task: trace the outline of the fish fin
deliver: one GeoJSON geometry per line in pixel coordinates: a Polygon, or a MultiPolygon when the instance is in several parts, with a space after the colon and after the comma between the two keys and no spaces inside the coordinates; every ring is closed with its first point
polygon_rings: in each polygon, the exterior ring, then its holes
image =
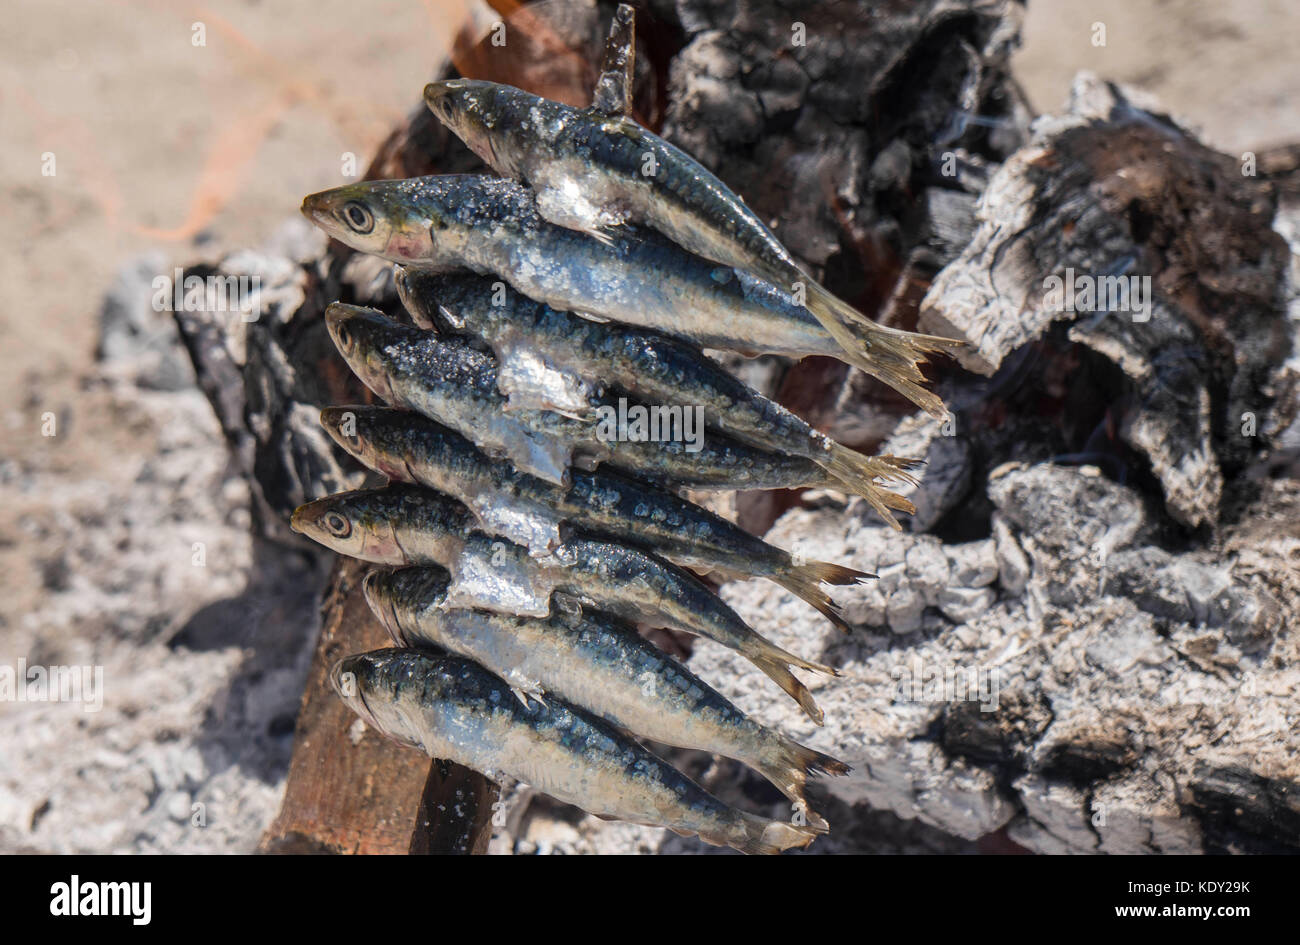
{"type": "Polygon", "coordinates": [[[611,116],[630,115],[634,70],[635,44],[635,11],[630,4],[620,4],[615,12],[603,55],[600,74],[594,89],[592,110],[611,116]]]}
{"type": "Polygon", "coordinates": [[[626,215],[611,205],[599,206],[590,202],[585,196],[575,194],[561,186],[553,186],[548,181],[547,175],[543,173],[534,178],[535,204],[539,215],[548,223],[585,234],[610,248],[618,248],[617,234],[610,231],[624,222],[626,215]]]}
{"type": "Polygon", "coordinates": [[[813,775],[846,776],[851,770],[850,766],[830,756],[799,744],[781,735],[777,735],[775,744],[766,752],[757,770],[796,805],[802,805],[810,824],[817,828],[826,826],[825,821],[807,807],[805,790],[808,779],[813,775]]]}
{"type": "Polygon", "coordinates": [[[810,828],[820,835],[830,833],[830,825],[821,815],[811,809],[806,799],[794,803],[795,810],[802,812],[809,828],[810,828]]]}
{"type": "Polygon", "coordinates": [[[928,381],[918,366],[927,361],[926,354],[949,353],[966,345],[965,341],[903,331],[876,324],[845,302],[815,283],[807,285],[807,308],[841,345],[847,362],[882,381],[902,393],[932,416],[943,420],[947,414],[941,399],[937,395],[921,386],[928,381]]]}
{"type": "Polygon", "coordinates": [[[810,775],[845,776],[852,771],[851,766],[829,755],[807,747],[781,736],[779,749],[775,751],[775,757],[768,763],[773,767],[788,771],[802,785],[810,775]]]}
{"type": "MultiPolygon", "coordinates": [[[[805,713],[818,725],[824,725],[824,714],[807,688],[790,670],[788,665],[798,658],[783,658],[791,656],[776,648],[772,648],[782,655],[777,656],[761,655],[748,655],[752,662],[798,703],[805,713]]],[[[816,665],[800,660],[796,664],[808,668],[816,665]]]]}
{"type": "Polygon", "coordinates": [[[504,676],[505,680],[512,693],[518,698],[525,709],[530,708],[530,698],[546,708],[545,690],[538,681],[525,677],[515,669],[504,676]]]}
{"type": "Polygon", "coordinates": [[[890,510],[892,509],[909,514],[915,514],[915,506],[905,498],[876,486],[866,482],[866,484],[853,484],[853,491],[867,500],[886,523],[896,531],[901,531],[902,527],[890,510]]]}
{"type": "Polygon", "coordinates": [[[550,483],[567,488],[571,483],[569,468],[572,463],[572,450],[557,437],[549,437],[525,433],[514,451],[508,456],[520,470],[538,477],[550,483]]]}
{"type": "Polygon", "coordinates": [[[501,494],[495,491],[487,491],[464,497],[463,499],[483,530],[491,535],[498,535],[527,548],[534,558],[547,556],[562,543],[561,528],[564,519],[557,511],[541,503],[504,500],[501,494]]]}
{"type": "Polygon", "coordinates": [[[617,239],[602,226],[583,227],[581,231],[609,248],[616,248],[617,244],[617,239]]]}
{"type": "Polygon", "coordinates": [[[921,465],[920,461],[888,455],[869,457],[834,442],[827,457],[821,461],[824,468],[855,493],[864,497],[888,524],[896,530],[902,529],[889,510],[893,509],[911,514],[915,512],[915,506],[907,499],[880,487],[873,480],[878,479],[915,485],[918,479],[908,471],[921,465]]]}
{"type": "Polygon", "coordinates": [[[791,848],[805,848],[818,836],[819,831],[808,825],[801,826],[765,818],[745,812],[737,812],[739,819],[737,825],[741,834],[729,844],[746,854],[775,854],[791,848]]]}
{"type": "MultiPolygon", "coordinates": [[[[880,462],[886,463],[894,469],[908,472],[920,469],[927,465],[927,460],[904,457],[900,457],[890,454],[879,454],[874,458],[880,462]]],[[[907,476],[906,481],[916,482],[913,478],[907,476]]]]}
{"type": "Polygon", "coordinates": [[[877,577],[875,573],[866,572],[842,565],[818,561],[814,561],[795,566],[796,572],[806,576],[806,579],[821,584],[840,586],[864,583],[877,577]]]}
{"type": "Polygon", "coordinates": [[[493,349],[498,361],[498,390],[508,398],[504,411],[550,410],[574,420],[593,420],[597,412],[590,402],[596,391],[591,384],[573,372],[556,367],[536,352],[520,343],[511,341],[499,343],[493,349]]]}
{"type": "Polygon", "coordinates": [[[816,562],[795,567],[789,571],[774,575],[772,579],[781,586],[809,604],[845,633],[852,632],[852,627],[843,616],[838,606],[820,586],[827,574],[838,576],[838,572],[847,572],[849,577],[839,579],[838,583],[843,584],[864,580],[872,576],[840,566],[816,562]]]}

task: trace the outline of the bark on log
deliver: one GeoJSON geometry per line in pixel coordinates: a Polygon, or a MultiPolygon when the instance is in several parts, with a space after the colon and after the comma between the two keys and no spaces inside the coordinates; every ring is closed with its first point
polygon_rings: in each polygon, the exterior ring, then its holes
{"type": "Polygon", "coordinates": [[[1114,419],[1121,439],[1146,458],[1164,490],[1167,509],[1179,521],[1194,528],[1216,521],[1225,475],[1239,471],[1257,450],[1259,439],[1241,434],[1242,422],[1272,414],[1277,370],[1290,352],[1290,324],[1279,317],[1290,254],[1283,238],[1271,229],[1277,198],[1271,183],[1243,173],[1236,159],[1208,149],[1158,110],[1146,111],[1113,85],[1085,75],[1076,82],[1067,114],[1038,123],[1032,141],[995,172],[976,209],[979,226],[965,251],[937,278],[922,306],[922,328],[971,341],[959,359],[970,370],[992,376],[1010,353],[1041,337],[1054,322],[1072,322],[1067,338],[1096,352],[1122,372],[1128,399],[1114,419]],[[1060,278],[1062,288],[1055,298],[1047,279],[1060,278]]]}
{"type": "Polygon", "coordinates": [[[327,673],[336,661],[351,654],[388,645],[387,633],[372,615],[359,589],[366,567],[355,560],[339,561],[322,606],[322,630],[305,688],[295,734],[295,745],[282,809],[259,845],[263,853],[406,853],[413,845],[420,796],[430,772],[428,760],[391,742],[365,726],[334,694],[327,673]]]}

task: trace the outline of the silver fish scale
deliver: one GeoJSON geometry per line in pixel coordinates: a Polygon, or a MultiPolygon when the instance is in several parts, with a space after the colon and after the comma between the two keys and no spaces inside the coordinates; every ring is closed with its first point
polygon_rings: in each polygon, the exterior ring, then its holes
{"type": "Polygon", "coordinates": [[[500,113],[491,128],[516,128],[518,138],[530,142],[534,163],[544,166],[558,154],[571,154],[580,160],[620,175],[627,186],[650,189],[649,176],[662,186],[658,193],[678,209],[702,212],[758,256],[769,254],[788,261],[788,254],[767,228],[751,215],[734,193],[705,167],[662,138],[630,120],[621,117],[613,118],[535,96],[517,89],[501,89],[495,100],[500,113]],[[645,174],[647,155],[654,159],[654,174],[645,174]]]}
{"type": "Polygon", "coordinates": [[[709,346],[734,349],[740,342],[723,326],[700,323],[696,311],[707,305],[711,310],[732,312],[746,324],[745,335],[757,349],[833,355],[839,348],[813,316],[774,285],[687,252],[666,238],[646,229],[629,233],[610,243],[547,222],[539,216],[532,193],[512,180],[467,176],[433,177],[421,191],[421,206],[437,227],[454,225],[465,232],[454,244],[455,261],[480,273],[495,273],[521,291],[562,310],[589,311],[638,323],[638,312],[674,312],[696,316],[694,323],[683,320],[679,335],[709,346]],[[773,331],[800,333],[796,348],[775,347],[758,337],[761,325],[773,331]],[[661,278],[645,281],[638,273],[656,271],[661,278]]]}
{"type": "Polygon", "coordinates": [[[488,400],[504,400],[497,390],[496,364],[490,357],[465,345],[447,345],[427,337],[385,345],[382,350],[393,371],[417,378],[441,378],[445,383],[463,386],[472,390],[477,397],[488,400]]]}

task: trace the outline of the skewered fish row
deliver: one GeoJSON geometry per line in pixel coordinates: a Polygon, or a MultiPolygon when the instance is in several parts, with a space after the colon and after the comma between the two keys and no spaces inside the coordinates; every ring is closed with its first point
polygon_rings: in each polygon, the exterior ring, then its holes
{"type": "Polygon", "coordinates": [[[927,354],[954,350],[962,342],[900,331],[875,324],[810,278],[753,211],[719,179],[683,151],[623,115],[608,115],[593,109],[579,109],[497,83],[460,79],[429,84],[424,99],[433,113],[499,174],[530,185],[537,215],[549,223],[583,233],[613,247],[627,222],[643,223],[697,257],[750,273],[786,291],[803,290],[808,310],[842,349],[835,355],[890,384],[934,416],[944,416],[941,400],[919,385],[925,380],[918,367],[927,354]]]}
{"type": "Polygon", "coordinates": [[[495,611],[543,617],[552,614],[552,594],[559,593],[589,607],[633,621],[641,620],[706,637],[747,657],[794,699],[820,725],[823,715],[805,686],[790,671],[790,666],[834,676],[837,671],[782,650],[755,633],[741,618],[701,581],[654,555],[627,546],[578,538],[565,542],[547,560],[538,560],[517,544],[492,539],[475,529],[472,515],[456,501],[427,490],[392,485],[385,489],[348,492],[319,499],[296,509],[292,522],[294,529],[341,553],[384,566],[437,564],[450,570],[456,582],[448,601],[495,611]]]}
{"type": "MultiPolygon", "coordinates": [[[[535,407],[560,410],[548,394],[559,386],[569,390],[591,389],[585,378],[600,378],[600,383],[658,403],[703,405],[706,420],[723,433],[758,448],[808,459],[829,472],[841,485],[865,497],[888,523],[898,528],[890,508],[913,512],[911,503],[878,487],[873,479],[915,481],[905,470],[914,464],[893,456],[865,457],[829,439],[780,405],[755,392],[693,346],[658,333],[599,323],[535,302],[488,278],[399,269],[395,280],[406,308],[420,326],[464,333],[492,348],[498,361],[498,387],[508,397],[507,410],[535,407]],[[560,386],[550,381],[557,373],[564,381],[560,386]]],[[[587,404],[570,400],[569,409],[583,409],[587,404]]]]}
{"type": "MultiPolygon", "coordinates": [[[[639,635],[631,625],[603,613],[570,613],[539,619],[444,607],[451,576],[441,568],[408,568],[390,572],[372,571],[364,582],[365,595],[399,647],[436,647],[475,661],[526,694],[542,697],[549,693],[593,713],[620,728],[663,743],[712,752],[741,761],[760,773],[806,812],[805,784],[810,773],[844,774],[848,769],[841,762],[798,744],[752,720],[692,672],[639,635]]],[[[824,831],[826,823],[809,811],[808,822],[824,831]]]]}
{"type": "Polygon", "coordinates": [[[494,358],[459,341],[401,325],[376,311],[334,302],[326,311],[326,322],[338,348],[360,379],[388,403],[411,409],[457,430],[494,458],[507,459],[523,471],[561,486],[568,482],[571,466],[589,469],[603,463],[655,481],[703,489],[764,489],[805,486],[837,486],[839,481],[808,459],[755,448],[719,437],[707,437],[694,452],[684,443],[610,439],[593,420],[577,419],[546,410],[506,410],[506,397],[499,392],[494,358]]]}
{"type": "Polygon", "coordinates": [[[332,668],[331,681],[343,701],[378,730],[433,757],[453,760],[491,776],[506,775],[603,817],[662,827],[750,853],[775,853],[809,844],[819,832],[814,826],[785,823],[742,812],[724,804],[628,736],[596,718],[557,699],[520,701],[502,680],[471,661],[412,649],[390,649],[344,658],[332,668]]]}
{"type": "Polygon", "coordinates": [[[573,471],[567,489],[520,472],[507,463],[493,462],[466,439],[417,413],[382,407],[359,405],[324,408],[320,421],[332,438],[362,463],[395,481],[421,485],[456,499],[470,509],[480,530],[527,547],[534,556],[549,557],[563,541],[563,532],[573,527],[592,537],[633,545],[698,571],[729,577],[767,577],[803,599],[843,629],[849,629],[835,604],[819,584],[848,585],[874,576],[843,566],[819,561],[796,563],[789,553],[760,540],[719,516],[667,490],[634,478],[599,469],[589,472],[573,471]]]}
{"type": "Polygon", "coordinates": [[[943,410],[918,369],[926,353],[948,351],[958,343],[877,326],[816,283],[720,179],[625,115],[632,11],[622,7],[592,109],[574,109],[504,86],[461,80],[432,84],[424,94],[431,111],[505,179],[469,175],[360,183],[305,197],[302,212],[332,237],[397,264],[395,282],[416,329],[374,311],[335,303],[325,313],[329,334],[355,375],[388,405],[326,407],[320,422],[341,448],[391,481],[389,487],[323,497],[296,510],[292,527],[337,551],[384,567],[363,582],[368,603],[400,648],[345,658],[330,673],[340,697],[375,728],[398,741],[496,777],[513,777],[598,816],[657,826],[747,852],[773,853],[806,845],[830,826],[807,806],[808,777],[847,774],[847,765],[762,726],[637,632],[636,623],[683,629],[732,648],[761,668],[820,725],[821,711],[794,670],[836,672],[775,646],[748,625],[693,573],[770,578],[849,630],[825,586],[842,586],[874,577],[828,562],[802,562],[682,497],[681,489],[729,490],[821,486],[860,493],[888,523],[912,505],[881,484],[912,481],[915,460],[850,451],[743,384],[699,349],[831,355],[882,378],[936,416],[943,410]],[[736,810],[713,797],[637,742],[637,737],[732,757],[762,774],[793,803],[789,824],[736,810]],[[703,416],[698,442],[613,435],[603,423],[614,409],[639,400],[703,416]],[[644,175],[646,153],[658,171],[644,175]]]}

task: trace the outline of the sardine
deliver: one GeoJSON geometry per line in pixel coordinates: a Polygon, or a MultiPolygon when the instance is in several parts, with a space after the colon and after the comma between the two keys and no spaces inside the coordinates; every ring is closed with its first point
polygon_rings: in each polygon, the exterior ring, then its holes
{"type": "Polygon", "coordinates": [[[809,486],[840,488],[839,481],[808,459],[771,453],[719,436],[705,436],[696,453],[684,441],[631,441],[603,435],[602,424],[545,411],[505,411],[506,398],[498,390],[496,362],[490,354],[478,351],[458,339],[443,339],[425,331],[400,324],[376,311],[335,303],[326,310],[326,323],[336,345],[360,380],[388,403],[414,410],[461,433],[494,458],[507,458],[523,471],[557,484],[567,483],[571,464],[588,470],[605,461],[614,467],[660,482],[706,489],[764,489],[809,486]]]}
{"type": "Polygon", "coordinates": [[[345,658],[330,668],[331,683],[346,705],[380,732],[433,758],[449,759],[493,778],[507,776],[601,817],[669,829],[749,853],[772,853],[809,844],[817,835],[816,828],[771,820],[730,808],[632,739],[595,717],[556,700],[521,702],[499,678],[468,660],[405,649],[387,649],[345,658]]]}
{"type": "Polygon", "coordinates": [[[935,417],[945,416],[941,399],[921,386],[927,380],[918,368],[929,353],[945,353],[962,346],[964,342],[881,327],[813,280],[756,214],[718,178],[689,155],[626,116],[572,107],[507,86],[481,80],[455,79],[428,84],[424,97],[431,111],[499,174],[527,183],[536,193],[537,212],[548,222],[608,240],[626,221],[650,225],[690,252],[720,264],[750,272],[787,292],[804,292],[808,309],[844,349],[843,359],[895,387],[935,417]]]}
{"type": "Polygon", "coordinates": [[[592,378],[655,403],[703,406],[707,424],[750,445],[812,460],[865,499],[896,529],[900,528],[890,509],[915,511],[910,502],[875,485],[874,478],[916,483],[907,471],[920,463],[892,456],[867,457],[835,442],[777,403],[759,394],[691,345],[656,332],[594,322],[529,299],[490,278],[399,268],[395,279],[404,304],[417,325],[468,335],[492,347],[499,365],[499,386],[514,406],[537,409],[556,409],[550,393],[580,388],[592,378]],[[522,382],[540,376],[549,381],[531,389],[522,382]],[[558,383],[548,379],[558,372],[567,378],[558,383]]]}
{"type": "Polygon", "coordinates": [[[364,464],[394,480],[423,485],[457,499],[470,509],[483,531],[526,546],[536,558],[551,555],[563,540],[562,529],[566,523],[590,536],[635,545],[697,570],[732,576],[768,578],[800,597],[845,631],[851,629],[820,584],[848,585],[873,576],[841,565],[818,561],[796,563],[788,552],[771,545],[717,515],[666,490],[601,469],[588,473],[575,470],[568,489],[520,472],[507,463],[490,460],[463,437],[419,415],[387,408],[357,405],[324,408],[320,423],[337,443],[364,464]]]}
{"type": "Polygon", "coordinates": [[[447,496],[407,486],[391,486],[384,489],[346,492],[316,500],[296,509],[291,522],[293,529],[340,553],[385,566],[436,565],[449,569],[454,583],[448,595],[449,606],[477,607],[498,612],[543,617],[551,615],[554,592],[577,604],[630,620],[677,628],[712,640],[745,656],[794,699],[812,719],[821,725],[823,714],[805,685],[789,670],[790,666],[834,676],[836,669],[800,658],[763,638],[698,578],[650,553],[616,544],[575,537],[557,547],[552,564],[530,557],[527,548],[477,532],[470,511],[447,496]]]}
{"type": "Polygon", "coordinates": [[[666,744],[719,754],[745,763],[767,778],[804,812],[812,825],[825,830],[825,822],[808,809],[804,788],[810,773],[848,774],[848,766],[829,756],[805,747],[757,723],[685,667],[640,636],[631,626],[602,614],[557,615],[543,620],[444,607],[450,576],[441,568],[410,568],[389,572],[375,571],[365,576],[365,598],[399,647],[436,647],[470,659],[500,676],[515,689],[544,698],[556,696],[638,736],[666,744]]]}
{"type": "Polygon", "coordinates": [[[646,230],[612,239],[600,239],[546,222],[538,213],[532,192],[513,181],[477,175],[456,175],[356,183],[306,197],[301,211],[329,235],[354,248],[399,263],[441,270],[467,269],[480,274],[494,273],[524,294],[562,310],[666,331],[704,346],[754,354],[824,355],[849,360],[837,341],[805,309],[768,282],[690,254],[654,231],[646,230]]]}
{"type": "Polygon", "coordinates": [[[372,563],[388,565],[437,564],[445,567],[459,555],[475,529],[474,517],[463,505],[443,495],[407,486],[390,486],[382,489],[343,492],[312,501],[296,508],[290,522],[292,529],[339,553],[372,563]]]}

